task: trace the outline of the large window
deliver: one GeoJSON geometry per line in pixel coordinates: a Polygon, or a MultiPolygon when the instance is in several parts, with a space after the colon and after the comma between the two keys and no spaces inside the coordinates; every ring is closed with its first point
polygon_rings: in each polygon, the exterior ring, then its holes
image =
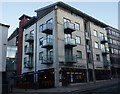
{"type": "Polygon", "coordinates": [[[82,58],[82,52],[81,51],[77,51],[77,58],[82,58]]]}
{"type": "Polygon", "coordinates": [[[100,55],[98,54],[96,54],[96,60],[99,61],[100,61],[100,55]]]}
{"type": "Polygon", "coordinates": [[[95,29],[93,32],[94,36],[98,36],[98,33],[95,29]]]}
{"type": "Polygon", "coordinates": [[[76,42],[77,44],[81,44],[81,37],[77,36],[76,37],[76,42]]]}
{"type": "Polygon", "coordinates": [[[43,52],[40,52],[39,55],[39,60],[42,60],[43,56],[43,52]]]}
{"type": "Polygon", "coordinates": [[[95,42],[95,48],[99,48],[98,42],[95,42]]]}
{"type": "Polygon", "coordinates": [[[76,22],[75,23],[75,30],[80,30],[80,24],[76,22]]]}

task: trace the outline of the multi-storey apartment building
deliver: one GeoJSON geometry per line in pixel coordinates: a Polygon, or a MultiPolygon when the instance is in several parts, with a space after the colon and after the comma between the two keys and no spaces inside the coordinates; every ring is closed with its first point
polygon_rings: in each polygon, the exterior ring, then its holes
{"type": "Polygon", "coordinates": [[[114,28],[109,27],[105,28],[107,29],[107,33],[109,46],[110,52],[110,58],[112,66],[111,68],[112,72],[112,75],[116,76],[120,75],[120,31],[114,28]]]}
{"type": "Polygon", "coordinates": [[[10,26],[8,25],[7,25],[0,23],[0,92],[1,94],[6,93],[8,93],[8,88],[6,84],[7,84],[6,70],[6,57],[7,43],[8,30],[10,26]]]}
{"type": "Polygon", "coordinates": [[[23,37],[23,42],[22,63],[22,72],[24,80],[25,81],[32,83],[36,82],[40,84],[38,85],[44,87],[48,86],[50,87],[55,86],[55,87],[72,83],[86,82],[105,79],[109,79],[110,77],[110,59],[108,47],[107,34],[105,28],[107,25],[103,23],[72,7],[68,5],[61,2],[56,3],[48,6],[37,10],[34,12],[37,12],[37,17],[32,17],[28,22],[21,26],[24,28],[23,37]]]}

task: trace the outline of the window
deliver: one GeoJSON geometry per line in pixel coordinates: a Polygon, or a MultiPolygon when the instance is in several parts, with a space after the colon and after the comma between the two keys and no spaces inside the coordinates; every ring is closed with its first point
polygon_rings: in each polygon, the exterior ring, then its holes
{"type": "Polygon", "coordinates": [[[75,23],[75,30],[80,30],[80,24],[76,22],[75,23]]]}
{"type": "Polygon", "coordinates": [[[95,29],[93,32],[94,36],[98,36],[98,33],[95,29]]]}
{"type": "Polygon", "coordinates": [[[76,36],[76,42],[77,44],[81,44],[81,37],[76,36]]]}
{"type": "Polygon", "coordinates": [[[39,55],[39,60],[42,60],[43,56],[43,52],[40,52],[39,55]]]}
{"type": "Polygon", "coordinates": [[[52,18],[48,20],[47,23],[53,23],[53,19],[52,18]]]}
{"type": "Polygon", "coordinates": [[[40,31],[41,33],[43,29],[43,25],[40,25],[40,31]]]}
{"type": "Polygon", "coordinates": [[[34,35],[34,30],[33,30],[29,33],[32,35],[34,35]]]}
{"type": "Polygon", "coordinates": [[[25,39],[26,41],[27,37],[28,34],[25,35],[25,39]]]}
{"type": "Polygon", "coordinates": [[[24,49],[24,52],[26,52],[27,48],[27,44],[24,49]]]}
{"type": "Polygon", "coordinates": [[[64,23],[65,23],[69,22],[68,23],[72,22],[68,19],[64,18],[64,23]]]}
{"type": "Polygon", "coordinates": [[[99,61],[100,61],[100,55],[98,54],[96,54],[96,60],[99,61]]]}
{"type": "Polygon", "coordinates": [[[104,36],[104,34],[100,32],[100,38],[103,38],[104,36]]]}
{"type": "Polygon", "coordinates": [[[77,58],[82,58],[82,52],[81,51],[77,51],[77,58]]]}
{"type": "Polygon", "coordinates": [[[39,39],[39,45],[42,45],[43,37],[39,39]]]}
{"type": "Polygon", "coordinates": [[[97,46],[99,46],[97,41],[96,43],[95,41],[95,48],[100,48],[97,46]]]}

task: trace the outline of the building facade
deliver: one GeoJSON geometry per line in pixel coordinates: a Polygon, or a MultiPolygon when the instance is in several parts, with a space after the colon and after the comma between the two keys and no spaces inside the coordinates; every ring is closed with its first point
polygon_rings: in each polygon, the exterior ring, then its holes
{"type": "Polygon", "coordinates": [[[6,78],[6,56],[7,42],[8,30],[10,26],[8,25],[7,25],[0,23],[0,93],[7,93],[7,87],[4,85],[7,83],[6,78]]]}
{"type": "Polygon", "coordinates": [[[37,11],[37,17],[32,17],[28,22],[21,26],[24,30],[23,35],[23,42],[22,63],[22,73],[24,77],[23,78],[24,81],[32,83],[37,82],[39,85],[40,89],[41,88],[40,86],[45,87],[54,87],[66,85],[73,83],[87,82],[91,81],[107,79],[110,79],[111,75],[110,58],[108,46],[107,33],[105,28],[107,25],[83,13],[68,5],[61,2],[57,2],[57,3],[51,5],[35,11],[36,13],[37,11]]]}
{"type": "Polygon", "coordinates": [[[109,46],[110,52],[110,58],[112,66],[111,68],[112,72],[113,77],[114,76],[116,76],[120,75],[120,31],[114,28],[107,27],[106,30],[107,28],[107,33],[109,46]]]}

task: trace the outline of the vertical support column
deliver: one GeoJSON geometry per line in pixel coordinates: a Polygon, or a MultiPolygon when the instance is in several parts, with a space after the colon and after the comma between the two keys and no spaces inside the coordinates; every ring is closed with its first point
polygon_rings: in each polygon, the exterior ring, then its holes
{"type": "Polygon", "coordinates": [[[88,23],[89,25],[88,24],[89,29],[90,39],[90,43],[91,47],[90,45],[91,49],[91,54],[92,52],[91,56],[91,60],[93,65],[92,73],[93,71],[93,81],[95,84],[96,80],[95,73],[94,62],[93,55],[92,42],[91,33],[90,22],[88,23]]]}
{"type": "Polygon", "coordinates": [[[86,36],[86,28],[85,30],[86,26],[85,28],[86,24],[86,21],[84,19],[84,33],[85,37],[84,35],[85,39],[85,45],[86,53],[86,57],[87,67],[86,71],[87,75],[87,83],[89,83],[89,73],[88,68],[89,70],[88,62],[87,49],[86,36]]]}
{"type": "Polygon", "coordinates": [[[58,32],[57,27],[57,7],[55,6],[56,9],[54,11],[54,23],[53,36],[54,36],[53,41],[53,51],[54,65],[54,71],[55,83],[55,87],[58,87],[59,85],[59,67],[58,54],[58,35],[57,30],[58,32]]]}

